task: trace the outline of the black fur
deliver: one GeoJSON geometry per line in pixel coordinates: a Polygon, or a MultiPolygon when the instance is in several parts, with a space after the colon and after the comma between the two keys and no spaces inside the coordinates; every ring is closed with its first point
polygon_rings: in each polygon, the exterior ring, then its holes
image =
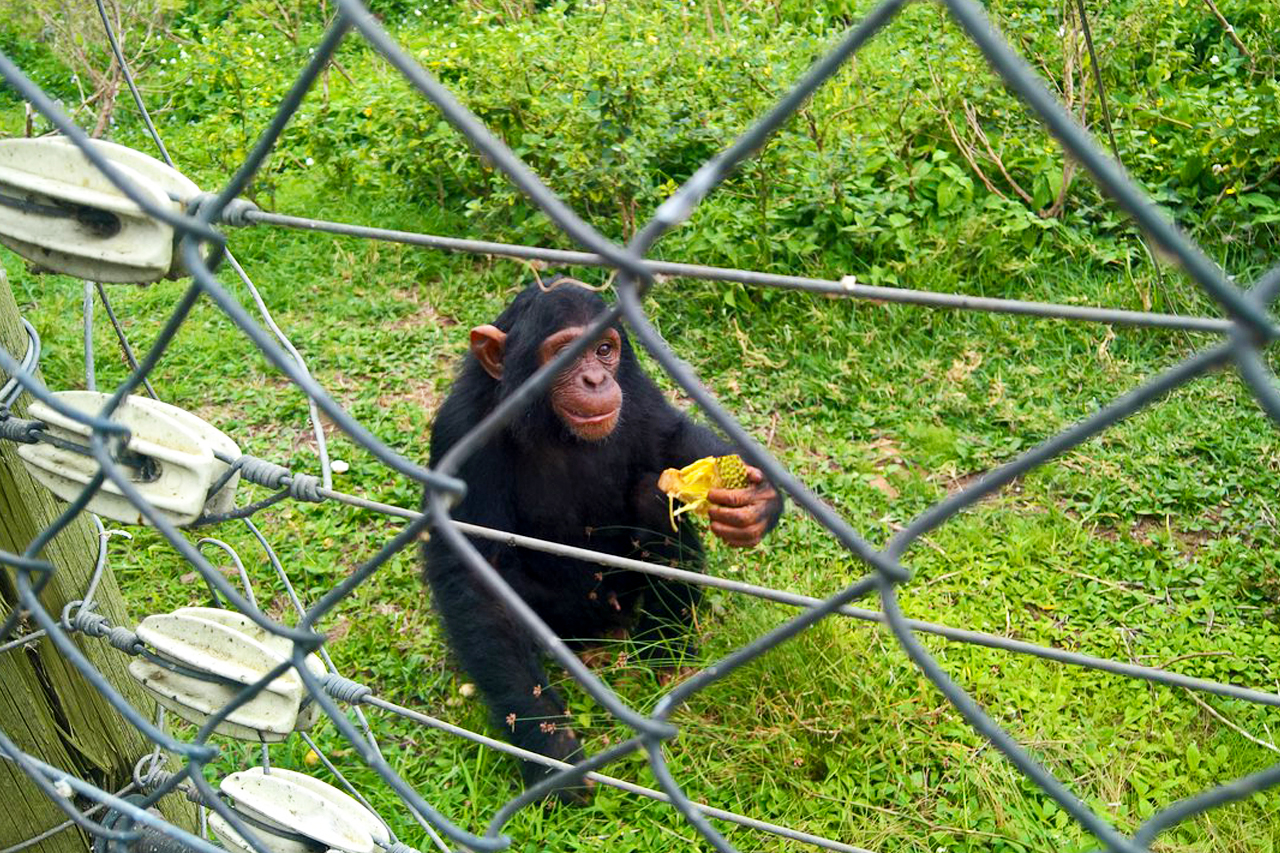
{"type": "MultiPolygon", "coordinates": [[[[623,391],[622,411],[615,431],[599,443],[576,439],[556,417],[545,395],[463,464],[457,475],[467,483],[467,494],[451,515],[458,520],[617,555],[700,569],[704,552],[691,522],[682,520],[677,532],[670,527],[667,499],[655,486],[660,472],[706,456],[732,453],[734,448],[671,406],[640,368],[625,332],[618,326],[623,354],[616,377],[623,391]]],[[[425,544],[425,573],[453,650],[486,699],[496,727],[519,746],[570,762],[584,755],[566,721],[564,700],[549,686],[535,639],[437,536],[425,544]]],[[[474,538],[478,550],[561,638],[586,643],[629,630],[641,653],[658,649],[668,656],[683,639],[700,592],[696,587],[474,538]]],[[[572,285],[545,292],[530,285],[493,322],[507,334],[502,381],[494,380],[470,353],[433,425],[430,462],[433,466],[500,401],[538,368],[537,349],[545,338],[566,326],[585,325],[608,307],[599,296],[572,285]]],[[[529,785],[550,771],[525,761],[522,771],[529,785]]]]}

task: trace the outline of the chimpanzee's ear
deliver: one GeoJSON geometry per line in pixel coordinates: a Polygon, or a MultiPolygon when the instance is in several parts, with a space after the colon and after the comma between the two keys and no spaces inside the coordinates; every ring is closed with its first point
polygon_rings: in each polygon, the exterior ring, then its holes
{"type": "Polygon", "coordinates": [[[487,324],[473,328],[470,333],[470,349],[486,372],[496,380],[501,380],[503,371],[503,361],[505,350],[506,334],[495,326],[487,324]]]}

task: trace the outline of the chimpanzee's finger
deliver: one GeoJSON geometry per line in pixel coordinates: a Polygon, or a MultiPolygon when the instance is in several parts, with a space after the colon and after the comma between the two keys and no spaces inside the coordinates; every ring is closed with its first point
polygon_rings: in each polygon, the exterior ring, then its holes
{"type": "Polygon", "coordinates": [[[756,490],[752,487],[740,489],[713,489],[708,492],[707,499],[712,506],[731,507],[744,507],[754,502],[756,490]]]}
{"type": "Polygon", "coordinates": [[[731,547],[754,547],[763,539],[765,525],[761,523],[752,525],[748,527],[733,527],[714,522],[710,526],[711,532],[731,547]]]}
{"type": "Polygon", "coordinates": [[[760,519],[760,507],[754,504],[738,507],[731,507],[719,506],[712,504],[708,510],[708,517],[713,522],[718,522],[724,525],[737,528],[743,528],[755,523],[760,519]]]}

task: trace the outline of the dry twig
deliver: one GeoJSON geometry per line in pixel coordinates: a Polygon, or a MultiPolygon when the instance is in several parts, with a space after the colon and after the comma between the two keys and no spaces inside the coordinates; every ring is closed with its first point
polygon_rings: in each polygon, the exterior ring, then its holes
{"type": "Polygon", "coordinates": [[[1251,72],[1256,72],[1257,68],[1256,59],[1240,38],[1234,27],[1230,24],[1217,7],[1213,0],[1203,0],[1224,29],[1228,36],[1249,62],[1251,72]]]}

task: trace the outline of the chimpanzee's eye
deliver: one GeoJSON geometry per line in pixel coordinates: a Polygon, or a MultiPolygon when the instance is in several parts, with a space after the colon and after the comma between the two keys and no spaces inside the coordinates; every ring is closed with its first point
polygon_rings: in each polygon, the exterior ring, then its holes
{"type": "Polygon", "coordinates": [[[606,341],[598,345],[596,352],[597,356],[602,359],[607,359],[613,354],[613,343],[606,341]]]}

